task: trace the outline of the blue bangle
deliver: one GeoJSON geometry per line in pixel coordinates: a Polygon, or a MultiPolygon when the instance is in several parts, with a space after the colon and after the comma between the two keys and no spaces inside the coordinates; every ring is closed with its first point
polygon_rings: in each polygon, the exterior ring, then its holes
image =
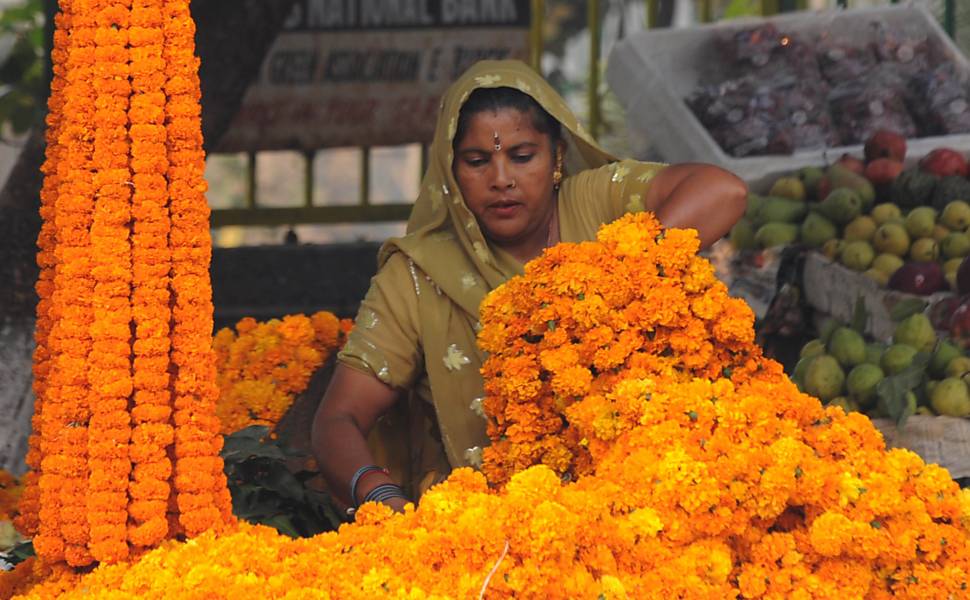
{"type": "Polygon", "coordinates": [[[370,490],[363,500],[361,504],[372,502],[384,502],[392,498],[406,498],[402,488],[395,484],[381,484],[370,490]]]}
{"type": "Polygon", "coordinates": [[[373,471],[380,471],[386,474],[388,473],[386,469],[376,465],[365,465],[358,469],[353,476],[350,482],[350,497],[352,505],[355,507],[359,506],[357,499],[357,486],[362,477],[366,474],[373,471]]]}

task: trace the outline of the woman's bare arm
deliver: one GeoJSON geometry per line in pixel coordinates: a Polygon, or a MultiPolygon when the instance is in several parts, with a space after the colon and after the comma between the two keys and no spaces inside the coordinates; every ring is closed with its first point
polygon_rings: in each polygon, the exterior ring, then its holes
{"type": "MultiPolygon", "coordinates": [[[[398,391],[369,374],[338,364],[325,394],[316,412],[312,426],[311,439],[312,448],[318,464],[333,493],[348,505],[354,505],[366,496],[369,491],[378,485],[396,482],[382,473],[369,474],[357,487],[357,498],[350,498],[350,482],[355,472],[362,466],[375,463],[366,441],[367,436],[379,417],[389,410],[398,399],[398,391]]],[[[400,498],[394,498],[386,503],[399,512],[407,501],[400,498]]]]}
{"type": "Polygon", "coordinates": [[[694,163],[668,165],[653,178],[645,198],[645,207],[654,212],[663,225],[670,228],[692,228],[698,231],[702,248],[706,248],[727,234],[745,211],[748,190],[746,184],[734,174],[713,165],[694,163]]]}

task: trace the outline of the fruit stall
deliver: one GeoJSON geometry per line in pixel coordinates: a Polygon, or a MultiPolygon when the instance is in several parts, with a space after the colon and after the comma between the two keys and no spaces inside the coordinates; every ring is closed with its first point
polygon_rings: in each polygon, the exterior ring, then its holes
{"type": "Polygon", "coordinates": [[[642,157],[667,161],[702,160],[721,165],[745,178],[751,190],[745,215],[710,256],[734,295],[745,298],[756,312],[762,332],[784,331],[790,338],[785,367],[800,388],[830,404],[869,415],[891,444],[909,448],[947,467],[957,478],[970,477],[970,194],[967,157],[970,151],[970,63],[930,13],[917,6],[887,6],[878,8],[801,13],[719,23],[685,29],[643,32],[619,43],[610,58],[608,81],[628,110],[628,124],[642,157]]]}

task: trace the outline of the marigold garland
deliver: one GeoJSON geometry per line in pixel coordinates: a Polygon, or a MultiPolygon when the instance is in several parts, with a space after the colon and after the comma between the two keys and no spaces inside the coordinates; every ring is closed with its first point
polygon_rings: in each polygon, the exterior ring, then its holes
{"type": "Polygon", "coordinates": [[[70,23],[71,6],[68,0],[61,3],[61,11],[55,15],[55,29],[51,53],[52,79],[47,111],[45,138],[46,143],[45,160],[41,168],[44,178],[40,196],[40,211],[42,223],[37,242],[38,249],[37,258],[39,273],[35,288],[38,296],[34,339],[33,372],[34,411],[31,419],[32,431],[28,439],[28,449],[25,461],[30,470],[24,479],[24,489],[19,512],[15,520],[18,530],[29,536],[37,535],[39,527],[38,515],[40,503],[39,482],[42,456],[41,443],[42,416],[46,393],[46,384],[51,363],[48,340],[53,321],[50,314],[56,261],[54,250],[56,239],[54,206],[60,183],[58,179],[58,165],[63,149],[59,139],[62,128],[66,64],[70,43],[67,33],[70,23]]]}
{"type": "MultiPolygon", "coordinates": [[[[690,357],[679,360],[658,347],[613,372],[613,379],[577,396],[560,413],[580,440],[589,468],[570,483],[544,463],[512,474],[502,486],[489,485],[482,474],[460,468],[401,516],[376,503],[361,507],[355,524],[308,539],[289,539],[268,528],[239,523],[234,530],[201,535],[191,544],[167,542],[132,564],[105,565],[82,577],[67,569],[25,565],[10,577],[24,598],[145,596],[162,597],[251,595],[268,598],[508,598],[656,598],[937,599],[970,598],[970,490],[960,490],[945,470],[905,450],[886,450],[882,437],[864,416],[829,407],[798,391],[774,363],[742,345],[747,356],[732,372],[697,376],[690,357]]],[[[662,237],[652,216],[627,217],[604,231],[602,260],[656,258],[665,241],[682,235],[669,231],[662,237]]],[[[705,326],[714,357],[751,336],[750,313],[724,305],[718,317],[701,308],[684,318],[705,326]]],[[[594,254],[588,245],[563,245],[528,268],[524,280],[544,277],[545,260],[582,261],[594,254]]],[[[690,269],[691,257],[668,284],[719,292],[709,270],[690,269]]],[[[486,332],[509,319],[499,290],[488,302],[482,316],[486,332]]],[[[613,294],[592,276],[578,289],[563,287],[568,294],[613,294]]],[[[534,311],[543,310],[547,296],[533,292],[534,311]]],[[[705,339],[700,333],[691,344],[703,349],[705,339]]]]}
{"type": "Polygon", "coordinates": [[[55,31],[55,78],[52,88],[42,209],[44,222],[38,241],[40,274],[35,385],[38,400],[28,464],[32,468],[17,524],[33,536],[38,555],[47,565],[63,561],[73,566],[120,561],[179,533],[194,535],[232,521],[231,502],[218,454],[222,444],[215,409],[216,386],[211,342],[212,308],[208,277],[210,246],[200,127],[198,67],[188,0],[62,0],[55,31]]]}
{"type": "Polygon", "coordinates": [[[299,393],[305,390],[312,375],[345,340],[348,320],[340,320],[328,311],[320,311],[311,316],[293,315],[260,323],[251,318],[246,318],[237,323],[235,332],[229,328],[220,329],[213,341],[216,358],[217,381],[220,391],[216,411],[220,419],[222,434],[229,434],[252,425],[275,426],[299,393]]]}

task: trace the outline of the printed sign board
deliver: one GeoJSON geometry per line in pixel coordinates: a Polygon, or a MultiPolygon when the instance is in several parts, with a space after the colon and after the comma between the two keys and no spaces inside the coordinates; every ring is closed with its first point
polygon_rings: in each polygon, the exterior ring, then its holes
{"type": "Polygon", "coordinates": [[[527,58],[530,0],[300,0],[263,63],[258,81],[248,89],[240,110],[216,150],[227,152],[284,149],[309,150],[328,147],[391,145],[431,141],[441,93],[469,66],[480,59],[527,58]]]}

